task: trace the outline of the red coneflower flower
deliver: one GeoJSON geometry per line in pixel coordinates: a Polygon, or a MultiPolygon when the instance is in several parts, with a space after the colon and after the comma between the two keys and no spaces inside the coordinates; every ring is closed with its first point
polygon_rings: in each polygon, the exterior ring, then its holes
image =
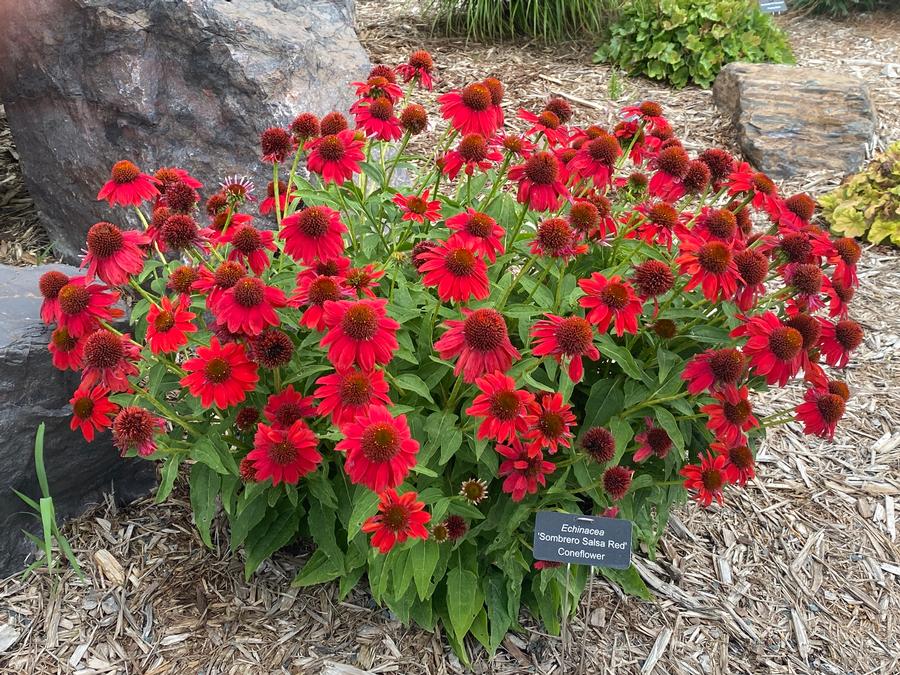
{"type": "Polygon", "coordinates": [[[530,249],[532,254],[539,255],[546,255],[554,258],[569,259],[586,252],[588,249],[587,245],[580,243],[576,232],[566,219],[557,217],[543,219],[538,225],[530,249]]]}
{"type": "Polygon", "coordinates": [[[734,261],[740,277],[734,301],[741,311],[748,311],[755,305],[758,298],[765,294],[765,287],[764,283],[768,275],[769,269],[769,261],[766,255],[757,249],[747,248],[734,253],[734,261]]]}
{"type": "Polygon", "coordinates": [[[668,264],[660,260],[649,259],[635,266],[634,273],[632,279],[637,289],[640,299],[646,299],[651,297],[657,298],[670,290],[674,287],[675,277],[668,264]]]}
{"type": "Polygon", "coordinates": [[[745,361],[744,356],[740,350],[732,348],[723,349],[709,349],[691,358],[685,365],[681,378],[687,382],[687,390],[690,394],[694,395],[726,385],[735,385],[745,370],[745,361]]]}
{"type": "Polygon", "coordinates": [[[284,161],[293,149],[293,140],[291,134],[285,129],[278,127],[270,127],[261,134],[260,141],[261,152],[263,161],[271,163],[279,163],[284,161]]]}
{"type": "Polygon", "coordinates": [[[353,420],[341,426],[340,430],[344,437],[335,447],[336,451],[346,452],[345,471],[352,482],[366,486],[376,492],[381,492],[386,488],[395,488],[400,485],[416,462],[416,456],[419,450],[419,443],[411,437],[405,415],[393,417],[385,406],[373,405],[353,420]]]}
{"type": "Polygon", "coordinates": [[[461,134],[478,133],[487,138],[491,137],[502,124],[502,108],[499,116],[494,104],[491,90],[483,83],[476,83],[465,86],[462,90],[455,90],[437,97],[441,107],[442,118],[449,120],[451,125],[461,134]]]}
{"type": "Polygon", "coordinates": [[[476,170],[487,171],[493,163],[501,160],[502,156],[482,135],[475,133],[465,135],[460,141],[456,148],[447,152],[440,160],[442,170],[452,181],[464,168],[466,175],[472,175],[476,170]]]}
{"type": "Polygon", "coordinates": [[[857,264],[861,256],[862,251],[858,243],[852,238],[840,238],[832,241],[823,236],[811,239],[812,250],[815,255],[826,257],[829,263],[835,266],[832,278],[839,279],[845,288],[854,288],[858,285],[857,264]]]}
{"type": "Polygon", "coordinates": [[[412,491],[400,495],[393,489],[388,489],[379,496],[378,514],[365,520],[360,531],[373,534],[371,544],[383,554],[388,553],[396,543],[405,543],[409,538],[428,539],[428,530],[424,525],[430,521],[431,516],[424,511],[425,503],[416,501],[417,493],[412,491]]]}
{"type": "Polygon", "coordinates": [[[297,420],[288,427],[270,427],[264,424],[259,423],[254,439],[254,449],[245,457],[253,466],[256,482],[271,478],[274,487],[281,483],[296,484],[300,478],[314,471],[323,458],[316,448],[318,439],[308,426],[301,420],[297,420]]]}
{"type": "Polygon", "coordinates": [[[532,328],[531,335],[535,341],[532,351],[533,355],[541,357],[551,355],[561,364],[565,360],[569,361],[568,374],[572,382],[579,382],[583,375],[583,356],[595,361],[599,359],[600,353],[593,343],[593,328],[584,318],[573,316],[565,318],[551,314],[545,314],[546,319],[538,320],[532,328]]]}
{"type": "Polygon", "coordinates": [[[40,311],[41,318],[45,324],[49,325],[53,323],[58,322],[60,313],[58,296],[60,291],[69,283],[69,276],[62,272],[57,270],[51,270],[41,275],[39,282],[39,289],[43,299],[40,311]]]}
{"type": "Polygon", "coordinates": [[[346,118],[342,113],[334,111],[323,116],[320,121],[320,133],[322,137],[326,136],[338,134],[348,129],[348,123],[346,118]]]}
{"type": "Polygon", "coordinates": [[[863,332],[861,327],[857,322],[847,319],[841,320],[836,323],[818,317],[822,328],[819,346],[827,364],[833,367],[842,368],[848,364],[850,355],[863,341],[863,332]]]}
{"type": "Polygon", "coordinates": [[[384,269],[378,270],[374,264],[369,263],[362,267],[357,267],[347,270],[346,274],[341,281],[342,286],[355,292],[358,297],[376,298],[375,294],[372,289],[377,288],[380,284],[376,281],[384,275],[384,269]]]}
{"type": "Polygon", "coordinates": [[[191,394],[201,399],[201,404],[205,409],[214,404],[223,409],[241,402],[245,399],[246,393],[254,389],[258,380],[257,365],[248,358],[244,345],[237,343],[221,344],[217,337],[212,337],[209,347],[197,347],[197,357],[184,361],[183,368],[188,374],[180,380],[181,384],[189,389],[191,394]]]}
{"type": "Polygon", "coordinates": [[[466,414],[473,417],[484,418],[478,429],[477,438],[482,439],[489,438],[499,442],[511,440],[518,433],[523,433],[529,428],[525,417],[529,406],[535,398],[530,392],[517,389],[513,378],[496,371],[478,378],[475,381],[481,393],[476,396],[471,406],[466,410],[466,414]]]}
{"type": "Polygon", "coordinates": [[[306,397],[294,389],[293,385],[288,385],[278,393],[270,395],[263,410],[263,414],[275,429],[286,429],[290,427],[298,420],[315,416],[317,411],[316,405],[312,397],[306,397]]]}
{"type": "Polygon", "coordinates": [[[839,394],[813,387],[807,390],[804,396],[804,402],[796,407],[796,420],[804,424],[804,433],[830,439],[833,438],[836,426],[844,414],[847,400],[839,394]]]}
{"type": "Polygon", "coordinates": [[[181,182],[193,189],[200,189],[204,186],[201,182],[189,174],[186,170],[175,167],[164,167],[159,169],[155,172],[154,177],[158,182],[159,185],[165,188],[174,183],[181,182]]]}
{"type": "Polygon", "coordinates": [[[498,474],[501,478],[505,477],[502,487],[503,491],[511,495],[511,499],[515,502],[519,502],[528,494],[536,494],[539,486],[546,486],[546,476],[554,472],[556,467],[554,463],[544,460],[543,455],[539,449],[535,454],[525,448],[517,437],[513,437],[509,444],[496,444],[495,451],[505,459],[499,465],[498,474]]]}
{"type": "Polygon", "coordinates": [[[156,203],[160,205],[164,205],[173,213],[189,214],[194,210],[200,198],[198,192],[193,188],[181,181],[177,181],[168,184],[163,191],[163,195],[156,203]]]}
{"type": "MultiPolygon", "coordinates": [[[[267,215],[275,211],[275,186],[273,181],[270,181],[267,186],[266,198],[261,201],[259,205],[259,213],[262,215],[267,215]]],[[[289,189],[286,181],[278,180],[279,213],[284,214],[286,210],[289,198],[289,189]]]]}
{"type": "Polygon", "coordinates": [[[527,205],[533,210],[541,212],[559,209],[561,198],[571,198],[565,185],[566,173],[559,161],[553,153],[542,151],[532,155],[522,164],[516,165],[510,169],[508,175],[510,179],[519,183],[517,194],[517,202],[527,205]]]}
{"type": "Polygon", "coordinates": [[[184,251],[192,247],[197,247],[205,251],[207,247],[207,239],[216,232],[209,228],[201,228],[191,215],[183,214],[171,214],[164,222],[158,234],[157,241],[163,251],[184,251]]]}
{"type": "Polygon", "coordinates": [[[83,343],[83,361],[82,384],[86,386],[101,384],[113,392],[131,391],[131,386],[127,377],[137,375],[139,372],[134,363],[139,357],[140,347],[132,341],[127,334],[119,335],[103,329],[99,329],[87,336],[83,343]]]}
{"type": "Polygon", "coordinates": [[[583,179],[590,179],[599,190],[610,184],[609,183],[617,161],[622,154],[622,150],[617,138],[601,130],[599,134],[584,143],[566,167],[583,179]]]}
{"type": "Polygon", "coordinates": [[[94,330],[98,325],[99,320],[111,321],[124,315],[122,310],[112,307],[119,299],[119,292],[110,291],[101,285],[88,282],[86,277],[71,277],[57,292],[58,312],[57,320],[60,327],[66,328],[72,337],[81,337],[94,330]]]}
{"type": "Polygon", "coordinates": [[[609,467],[603,474],[602,479],[604,490],[613,501],[619,501],[627,494],[632,482],[634,472],[626,467],[618,466],[609,467]]]}
{"type": "Polygon", "coordinates": [[[211,309],[215,308],[225,291],[233,287],[236,283],[247,275],[246,268],[238,262],[232,261],[224,261],[213,272],[204,267],[199,267],[198,278],[193,282],[192,289],[201,293],[206,296],[206,306],[211,309]]]}
{"type": "Polygon", "coordinates": [[[275,236],[271,230],[259,230],[249,224],[242,224],[228,229],[219,242],[226,244],[230,244],[233,248],[229,251],[228,258],[248,265],[255,274],[260,275],[270,265],[270,259],[266,251],[276,251],[277,247],[273,240],[275,236]]]}
{"type": "Polygon", "coordinates": [[[70,369],[76,372],[82,368],[84,339],[72,336],[65,327],[57,327],[52,333],[48,345],[48,349],[51,354],[53,366],[60,370],[70,369]]]}
{"type": "Polygon", "coordinates": [[[380,70],[378,73],[370,75],[366,82],[354,82],[350,84],[356,87],[355,92],[357,97],[364,100],[358,101],[351,106],[351,113],[363,101],[384,97],[393,103],[402,98],[403,92],[400,86],[396,84],[396,78],[392,72],[388,73],[384,70],[380,70]]]}
{"type": "Polygon", "coordinates": [[[743,486],[751,479],[755,477],[755,462],[752,450],[748,446],[743,444],[733,445],[715,441],[710,444],[710,449],[717,454],[726,458],[724,469],[726,482],[743,486]]]}
{"type": "Polygon", "coordinates": [[[200,278],[200,273],[197,268],[185,265],[181,265],[170,273],[166,286],[170,289],[181,295],[189,298],[192,292],[192,285],[200,278]]]}
{"type": "Polygon", "coordinates": [[[317,137],[320,133],[320,122],[317,116],[309,112],[300,113],[290,124],[289,128],[294,138],[295,143],[299,145],[311,138],[317,137]]]}
{"type": "Polygon", "coordinates": [[[717,240],[707,240],[692,234],[687,234],[680,240],[680,254],[674,261],[680,265],[680,272],[691,277],[683,290],[689,291],[701,284],[706,300],[714,302],[720,299],[732,299],[736,293],[740,278],[731,247],[724,242],[717,240]]]}
{"type": "Polygon", "coordinates": [[[796,375],[802,365],[803,337],[799,331],[782,323],[774,313],[768,311],[762,315],[751,317],[741,326],[732,331],[731,337],[750,336],[742,351],[750,360],[750,364],[758,376],[765,376],[768,384],[777,384],[783,387],[792,376],[796,375]]]}
{"type": "Polygon", "coordinates": [[[564,145],[568,142],[568,131],[557,114],[549,110],[544,110],[539,114],[535,114],[521,108],[518,113],[519,118],[532,126],[525,132],[528,135],[534,135],[543,134],[547,140],[549,147],[564,145]]]}
{"type": "Polygon", "coordinates": [[[826,293],[829,299],[829,316],[844,319],[848,318],[849,310],[849,303],[852,301],[855,291],[853,287],[844,285],[844,282],[836,276],[831,279],[831,283],[826,288],[826,293]]]}
{"type": "Polygon", "coordinates": [[[776,222],[780,225],[787,227],[798,229],[808,226],[815,212],[816,206],[815,200],[807,194],[795,194],[785,199],[781,206],[781,210],[776,222]]]}
{"type": "Polygon", "coordinates": [[[726,470],[727,458],[723,455],[715,455],[708,453],[700,456],[700,463],[686,465],[678,472],[685,478],[684,487],[688,490],[696,490],[695,499],[704,506],[709,506],[713,500],[723,505],[723,488],[729,482],[726,470]]]}
{"type": "MultiPolygon", "coordinates": [[[[362,149],[365,141],[357,137],[355,131],[346,129],[337,133],[309,140],[304,147],[310,152],[307,161],[307,168],[312,172],[320,174],[325,183],[334,183],[339,186],[356,174],[361,172],[360,162],[366,158],[362,149]]],[[[325,127],[325,119],[323,118],[323,134],[325,127]]]]}
{"type": "Polygon", "coordinates": [[[418,50],[411,53],[407,62],[396,67],[396,72],[402,77],[404,82],[411,82],[414,78],[421,87],[430,91],[433,87],[432,73],[434,68],[433,59],[429,52],[422,50],[418,50]]]}
{"type": "Polygon", "coordinates": [[[122,230],[112,223],[100,222],[93,225],[87,232],[87,252],[80,267],[87,267],[87,279],[98,277],[107,284],[114,286],[127,283],[129,277],[143,270],[144,254],[141,247],[149,245],[150,239],[146,234],[133,230],[122,230]]]}
{"type": "Polygon", "coordinates": [[[399,346],[395,335],[401,325],[386,314],[387,299],[366,299],[355,301],[326,301],[324,305],[324,321],[329,330],[323,337],[320,343],[323,348],[328,347],[328,359],[339,369],[346,369],[355,364],[366,370],[372,370],[376,363],[383,364],[388,363],[399,346]]]}
{"type": "Polygon", "coordinates": [[[433,346],[443,360],[451,360],[459,356],[453,373],[457,376],[462,373],[465,381],[471,383],[483,374],[496,372],[505,373],[514,361],[520,359],[520,354],[510,342],[505,321],[502,315],[494,309],[484,308],[473,310],[463,308],[464,320],[448,320],[444,324],[448,329],[433,346]]]}
{"type": "Polygon", "coordinates": [[[112,431],[114,444],[119,448],[123,456],[128,450],[135,448],[140,456],[145,457],[153,455],[157,448],[154,436],[166,430],[165,420],[143,408],[135,406],[121,408],[112,423],[112,431]]]}
{"type": "Polygon", "coordinates": [[[698,160],[692,160],[689,164],[687,173],[682,181],[682,185],[687,194],[701,195],[709,187],[711,180],[711,173],[706,164],[698,160]]]}
{"type": "MultiPolygon", "coordinates": [[[[672,206],[665,202],[651,202],[641,203],[635,207],[635,212],[643,216],[638,225],[625,236],[629,238],[638,238],[652,245],[663,244],[670,251],[672,246],[672,235],[676,228],[686,220],[686,214],[680,213],[672,206]]],[[[632,215],[628,215],[623,218],[623,224],[628,224],[631,220],[632,215]]]]}
{"type": "Polygon", "coordinates": [[[286,332],[273,328],[267,328],[258,335],[251,339],[249,355],[253,361],[268,369],[274,369],[287,365],[291,360],[295,349],[293,341],[286,332]]]}
{"type": "Polygon", "coordinates": [[[275,309],[287,306],[287,297],[277,286],[269,286],[257,277],[244,277],[222,294],[214,309],[218,321],[226,326],[231,333],[242,333],[249,336],[259,335],[267,325],[276,326],[281,322],[275,309]]]}
{"type": "Polygon", "coordinates": [[[439,200],[433,200],[429,201],[429,191],[425,190],[421,196],[413,195],[405,196],[399,193],[394,196],[392,201],[399,206],[402,213],[402,221],[414,221],[420,223],[437,221],[440,217],[440,210],[441,204],[439,200]]]}
{"type": "Polygon", "coordinates": [[[509,157],[519,157],[525,159],[531,156],[535,149],[535,144],[521,135],[501,133],[497,138],[497,146],[502,147],[509,157]]]}
{"type": "Polygon", "coordinates": [[[383,95],[373,99],[366,99],[355,104],[353,111],[357,126],[364,131],[367,136],[383,141],[393,141],[399,139],[403,134],[400,118],[395,116],[393,102],[383,95]]]}
{"type": "Polygon", "coordinates": [[[720,240],[730,244],[740,232],[737,223],[737,219],[733,212],[727,209],[717,209],[704,206],[696,220],[695,230],[703,233],[704,240],[720,240]]]}
{"type": "Polygon", "coordinates": [[[729,385],[724,388],[711,394],[718,402],[701,406],[700,411],[709,417],[707,426],[717,438],[724,442],[735,445],[745,442],[745,433],[760,424],[753,414],[752,406],[748,398],[748,389],[745,385],[739,389],[733,385],[729,385]]]}
{"type": "Polygon", "coordinates": [[[588,278],[579,280],[578,285],[587,294],[578,301],[587,311],[586,318],[588,322],[595,324],[600,335],[606,333],[610,325],[614,321],[616,335],[621,336],[626,332],[633,334],[637,333],[637,318],[642,310],[642,304],[631,285],[624,281],[617,275],[608,279],[600,273],[595,272],[588,278]]]}
{"type": "Polygon", "coordinates": [[[563,402],[562,394],[558,393],[547,393],[531,402],[525,421],[529,429],[522,438],[529,443],[529,453],[533,455],[541,453],[546,448],[553,455],[559,450],[559,446],[571,447],[570,440],[574,435],[571,430],[576,420],[571,411],[571,405],[563,402]]]}
{"type": "Polygon", "coordinates": [[[783,275],[785,282],[795,294],[791,301],[809,311],[814,311],[824,306],[820,296],[824,285],[829,280],[823,274],[821,268],[816,264],[790,263],[783,268],[783,275]]]}
{"type": "Polygon", "coordinates": [[[412,135],[417,135],[423,132],[428,126],[428,117],[426,109],[422,106],[418,104],[409,104],[400,113],[400,121],[401,125],[405,131],[412,135]]]}
{"type": "Polygon", "coordinates": [[[601,220],[600,211],[599,207],[593,201],[583,200],[575,202],[571,207],[568,216],[569,223],[581,236],[588,237],[596,236],[602,239],[606,234],[606,223],[601,220]]]}
{"type": "Polygon", "coordinates": [[[347,258],[342,256],[325,259],[318,259],[306,269],[298,273],[298,281],[301,275],[308,276],[329,276],[336,277],[341,279],[345,277],[347,272],[351,265],[351,261],[347,258]]]}
{"type": "Polygon", "coordinates": [[[168,297],[163,297],[159,305],[151,304],[147,314],[147,321],[146,338],[152,352],[156,354],[175,352],[188,343],[188,334],[197,332],[197,327],[193,324],[196,314],[189,311],[191,302],[187,296],[180,295],[176,305],[172,304],[168,297]]]}
{"type": "Polygon", "coordinates": [[[637,105],[623,107],[621,111],[622,115],[626,117],[634,117],[638,118],[647,124],[650,129],[667,123],[663,115],[663,108],[659,103],[647,100],[637,105]]]}
{"type": "Polygon", "coordinates": [[[735,165],[735,161],[731,154],[724,150],[717,148],[713,148],[703,151],[697,158],[709,168],[713,185],[717,187],[733,172],[735,165]]]}
{"type": "Polygon", "coordinates": [[[135,206],[158,195],[159,191],[156,186],[157,180],[151,176],[145,174],[133,163],[127,160],[122,160],[113,165],[111,172],[111,179],[103,185],[97,196],[97,200],[107,200],[110,205],[135,206]]]}
{"type": "Polygon", "coordinates": [[[746,162],[737,163],[732,172],[728,177],[729,189],[729,195],[736,195],[742,193],[752,195],[751,202],[756,209],[763,210],[772,218],[777,220],[782,212],[782,208],[776,185],[768,176],[761,172],[754,171],[752,167],[746,162]]]}
{"type": "Polygon", "coordinates": [[[313,265],[318,259],[325,260],[340,257],[344,249],[343,233],[347,231],[346,226],[342,223],[338,212],[326,206],[315,206],[308,207],[283,219],[280,237],[285,243],[285,252],[297,261],[307,265],[313,265]]]}
{"type": "Polygon", "coordinates": [[[687,175],[690,165],[690,159],[686,151],[679,145],[674,145],[660,150],[654,161],[656,170],[649,183],[648,188],[651,195],[672,203],[687,193],[682,181],[687,175]]]}
{"type": "Polygon", "coordinates": [[[466,302],[471,299],[482,300],[488,297],[490,293],[486,262],[478,255],[475,246],[458,241],[452,242],[437,242],[435,246],[419,254],[419,271],[423,276],[422,281],[425,286],[436,286],[439,298],[445,302],[466,302]]]}
{"type": "Polygon", "coordinates": [[[469,207],[467,210],[447,219],[446,226],[455,233],[448,242],[449,245],[460,244],[473,249],[477,253],[486,257],[492,263],[496,261],[497,254],[503,254],[505,249],[502,241],[505,231],[495,220],[486,214],[469,207]]]}
{"type": "Polygon", "coordinates": [[[340,278],[321,275],[312,276],[301,273],[297,277],[297,287],[290,300],[291,306],[307,307],[300,320],[301,325],[321,332],[325,329],[324,314],[324,304],[328,301],[338,301],[352,296],[351,290],[342,286],[340,278]]]}
{"type": "Polygon", "coordinates": [[[634,452],[633,459],[636,462],[641,462],[653,456],[664,460],[673,446],[673,442],[667,432],[663,429],[654,425],[652,417],[645,417],[645,429],[635,436],[635,441],[638,445],[638,449],[634,452]]]}
{"type": "Polygon", "coordinates": [[[240,431],[245,432],[256,428],[260,418],[260,413],[257,407],[244,407],[239,410],[235,418],[235,426],[240,431]]]}
{"type": "Polygon", "coordinates": [[[118,410],[118,406],[110,401],[108,397],[109,391],[102,387],[90,387],[82,384],[74,393],[70,401],[73,414],[70,424],[71,431],[80,430],[86,441],[92,442],[95,436],[95,432],[100,432],[112,425],[112,415],[118,410]]]}
{"type": "Polygon", "coordinates": [[[615,455],[616,445],[614,436],[609,430],[603,427],[595,426],[587,430],[581,438],[580,445],[583,451],[598,464],[605,464],[611,461],[615,455]]]}
{"type": "Polygon", "coordinates": [[[339,426],[349,423],[363,415],[373,406],[388,406],[392,405],[388,392],[389,388],[382,371],[378,370],[366,371],[355,369],[347,369],[320,377],[316,382],[318,386],[313,396],[321,401],[318,406],[318,415],[330,415],[332,424],[339,426]]]}
{"type": "Polygon", "coordinates": [[[468,530],[468,525],[463,517],[455,514],[447,517],[444,522],[447,532],[447,536],[450,541],[457,541],[463,538],[468,530]]]}

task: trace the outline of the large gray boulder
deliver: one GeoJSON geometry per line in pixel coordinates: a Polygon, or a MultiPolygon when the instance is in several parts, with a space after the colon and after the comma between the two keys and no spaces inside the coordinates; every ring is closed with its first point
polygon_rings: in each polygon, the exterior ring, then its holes
{"type": "Polygon", "coordinates": [[[76,516],[92,504],[102,501],[104,494],[113,493],[118,503],[127,503],[150,492],[156,484],[155,464],[146,460],[121,458],[107,431],[88,445],[79,432],[70,431],[71,408],[68,401],[79,383],[79,375],[70,371],[62,372],[53,368],[47,347],[50,331],[40,320],[39,312],[42,300],[37,288],[39,276],[49,269],[59,269],[69,275],[77,273],[75,268],[53,265],[23,268],[0,266],[0,464],[2,471],[0,482],[0,577],[22,569],[27,555],[34,550],[21,529],[39,533],[40,525],[12,490],[17,490],[35,499],[41,496],[35,472],[33,446],[36,429],[41,422],[46,422],[44,454],[49,486],[59,521],[76,516]]]}
{"type": "Polygon", "coordinates": [[[272,174],[259,162],[259,135],[267,126],[287,124],[297,113],[307,110],[319,114],[346,109],[352,101],[348,83],[366,76],[369,62],[352,26],[352,0],[30,0],[5,2],[0,16],[0,93],[21,158],[26,183],[58,253],[72,263],[84,245],[86,230],[97,220],[134,220],[124,208],[115,213],[94,199],[115,161],[129,158],[147,171],[173,164],[187,169],[212,188],[227,175],[250,174],[262,191],[272,174]]]}
{"type": "Polygon", "coordinates": [[[733,63],[725,66],[716,78],[713,89],[715,103],[734,124],[740,149],[750,163],[773,178],[784,179],[823,170],[834,177],[842,177],[858,170],[866,161],[874,146],[877,124],[875,111],[864,83],[858,78],[836,72],[788,65],[733,63]]]}

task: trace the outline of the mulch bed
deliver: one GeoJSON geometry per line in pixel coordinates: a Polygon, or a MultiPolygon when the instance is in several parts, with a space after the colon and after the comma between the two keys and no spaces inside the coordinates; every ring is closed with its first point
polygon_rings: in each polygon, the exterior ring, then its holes
{"type": "MultiPolygon", "coordinates": [[[[773,432],[759,451],[759,476],[742,491],[732,491],[724,507],[704,510],[689,505],[676,509],[656,562],[639,556],[635,564],[657,598],[649,603],[630,598],[601,579],[594,581],[592,603],[582,602],[565,641],[549,636],[525,614],[522,633],[508,636],[494,660],[475,649],[474,672],[504,675],[527,673],[674,673],[900,673],[900,547],[897,536],[897,503],[900,491],[900,318],[893,309],[900,306],[900,255],[893,249],[866,247],[853,312],[867,334],[845,375],[854,395],[833,443],[803,436],[794,424],[773,432]]],[[[83,582],[70,572],[0,581],[0,673],[315,673],[357,675],[361,673],[436,674],[465,672],[440,637],[402,626],[360,589],[339,603],[335,585],[299,590],[288,585],[309,552],[298,550],[276,555],[248,583],[242,579],[242,561],[228,552],[227,535],[219,522],[214,551],[205,549],[194,532],[186,496],[179,492],[163,506],[147,500],[120,511],[108,503],[64,528],[88,576],[83,582]]],[[[590,63],[590,45],[467,44],[465,40],[431,37],[406,0],[360,0],[358,24],[373,61],[400,62],[410,49],[424,46],[437,56],[443,90],[492,73],[506,82],[510,110],[539,104],[551,92],[570,97],[580,118],[609,124],[620,105],[649,97],[663,102],[678,134],[692,150],[710,145],[731,146],[728,125],[716,114],[709,92],[693,88],[676,91],[590,63]]],[[[855,73],[866,80],[879,113],[881,143],[900,139],[900,78],[899,14],[884,13],[842,22],[806,17],[782,19],[801,64],[855,73]]],[[[783,188],[822,193],[840,177],[807,176],[783,188]]],[[[762,404],[764,414],[798,401],[799,389],[770,395],[762,404]]],[[[11,173],[0,173],[0,209],[6,184],[11,173]]],[[[9,153],[0,125],[0,159],[9,153]]],[[[6,226],[7,210],[0,212],[0,234],[6,226]]]]}

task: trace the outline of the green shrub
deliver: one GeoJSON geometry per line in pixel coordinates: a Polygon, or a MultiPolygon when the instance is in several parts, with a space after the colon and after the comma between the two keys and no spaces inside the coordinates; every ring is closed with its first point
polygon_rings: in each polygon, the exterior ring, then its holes
{"type": "Polygon", "coordinates": [[[851,237],[864,237],[872,243],[878,243],[888,239],[893,245],[900,245],[900,140],[890,146],[885,153],[875,158],[865,170],[853,176],[834,191],[820,198],[823,214],[834,232],[851,237]]]}
{"type": "Polygon", "coordinates": [[[445,33],[463,35],[481,40],[506,39],[523,36],[530,36],[549,41],[558,39],[601,35],[608,23],[615,4],[610,0],[424,0],[424,13],[432,17],[434,29],[445,33]]]}
{"type": "Polygon", "coordinates": [[[642,74],[657,80],[666,80],[681,88],[692,81],[703,87],[710,86],[721,68],[729,62],[737,61],[791,63],[793,58],[787,39],[769,17],[760,11],[756,0],[659,0],[653,3],[631,2],[624,5],[619,16],[611,26],[609,42],[598,49],[594,61],[614,63],[633,75],[642,74]]]}

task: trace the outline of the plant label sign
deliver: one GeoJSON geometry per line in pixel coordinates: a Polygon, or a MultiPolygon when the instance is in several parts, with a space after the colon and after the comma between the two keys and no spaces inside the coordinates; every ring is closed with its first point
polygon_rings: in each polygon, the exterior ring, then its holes
{"type": "Polygon", "coordinates": [[[768,14],[774,14],[786,12],[787,8],[785,0],[759,0],[759,3],[761,11],[768,14]]]}
{"type": "Polygon", "coordinates": [[[545,511],[537,512],[533,541],[533,556],[537,560],[623,569],[631,565],[632,522],[620,519],[545,511]]]}

